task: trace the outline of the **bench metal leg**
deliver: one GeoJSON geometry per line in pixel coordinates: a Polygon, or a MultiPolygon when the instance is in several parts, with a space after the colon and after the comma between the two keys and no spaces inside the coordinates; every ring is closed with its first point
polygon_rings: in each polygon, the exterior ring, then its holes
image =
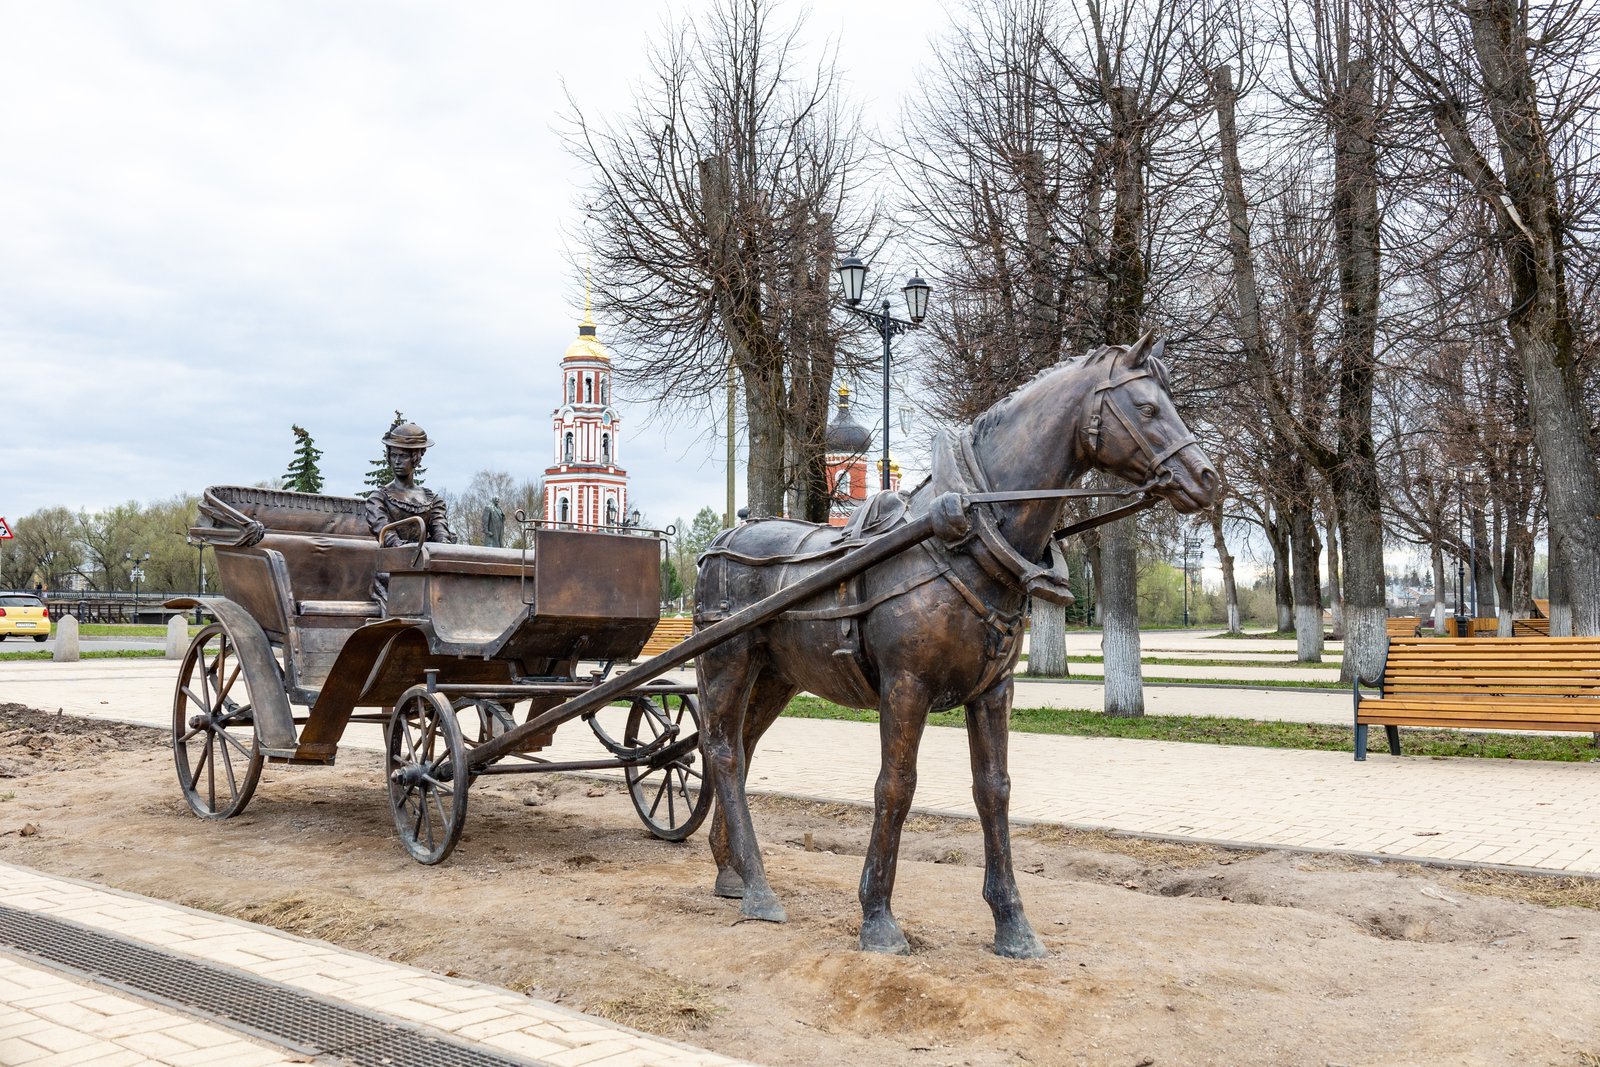
{"type": "Polygon", "coordinates": [[[1401,755],[1401,751],[1399,733],[1399,728],[1395,725],[1387,725],[1385,727],[1389,748],[1392,755],[1397,756],[1401,755]]]}
{"type": "Polygon", "coordinates": [[[1356,761],[1365,761],[1366,757],[1368,740],[1368,725],[1357,723],[1355,727],[1355,750],[1354,757],[1356,761]]]}

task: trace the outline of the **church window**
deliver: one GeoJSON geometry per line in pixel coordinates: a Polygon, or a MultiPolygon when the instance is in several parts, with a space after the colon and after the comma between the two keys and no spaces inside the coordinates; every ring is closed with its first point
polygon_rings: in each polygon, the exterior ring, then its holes
{"type": "Polygon", "coordinates": [[[599,389],[599,402],[602,406],[607,403],[607,380],[603,375],[600,380],[599,389]]]}
{"type": "Polygon", "coordinates": [[[585,403],[593,403],[593,377],[585,375],[585,403]]]}
{"type": "Polygon", "coordinates": [[[564,445],[564,462],[571,463],[574,461],[574,434],[570,431],[565,434],[564,445]]]}
{"type": "Polygon", "coordinates": [[[559,501],[558,512],[560,522],[564,524],[570,522],[570,501],[566,496],[562,496],[559,501]]]}
{"type": "Polygon", "coordinates": [[[609,527],[617,525],[618,512],[616,500],[613,498],[607,500],[606,509],[606,523],[609,527]]]}
{"type": "Polygon", "coordinates": [[[611,457],[611,438],[609,434],[602,434],[602,463],[609,466],[612,462],[611,457]]]}
{"type": "Polygon", "coordinates": [[[575,376],[568,376],[567,381],[567,402],[571,403],[575,402],[576,392],[576,381],[575,376]]]}
{"type": "Polygon", "coordinates": [[[834,493],[837,498],[844,499],[850,497],[850,473],[848,469],[839,471],[836,477],[834,487],[834,493]]]}

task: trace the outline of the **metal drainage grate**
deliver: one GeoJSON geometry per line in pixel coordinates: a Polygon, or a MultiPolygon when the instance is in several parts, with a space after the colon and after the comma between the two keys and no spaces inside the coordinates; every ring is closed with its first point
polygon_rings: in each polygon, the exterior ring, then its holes
{"type": "Polygon", "coordinates": [[[204,1020],[217,1022],[307,1056],[324,1056],[359,1067],[527,1067],[537,1061],[490,1052],[318,996],[255,977],[238,970],[161,951],[69,921],[0,905],[0,945],[45,963],[173,1007],[204,1020]]]}

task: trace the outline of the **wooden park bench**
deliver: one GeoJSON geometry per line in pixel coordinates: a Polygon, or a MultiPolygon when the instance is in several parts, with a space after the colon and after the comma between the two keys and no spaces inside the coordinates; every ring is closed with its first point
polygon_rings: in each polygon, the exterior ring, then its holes
{"type": "Polygon", "coordinates": [[[1388,617],[1386,621],[1387,634],[1391,638],[1416,636],[1423,619],[1419,617],[1388,617]]]}
{"type": "Polygon", "coordinates": [[[687,617],[664,617],[659,621],[640,654],[640,658],[650,658],[672,648],[688,638],[693,633],[693,618],[687,617]]]}
{"type": "Polygon", "coordinates": [[[1391,754],[1400,756],[1399,726],[1429,726],[1471,729],[1600,732],[1600,638],[1515,637],[1458,639],[1392,638],[1380,680],[1359,679],[1354,683],[1355,760],[1365,760],[1369,725],[1383,725],[1391,754]],[[1363,696],[1362,688],[1378,688],[1378,697],[1363,696]]]}

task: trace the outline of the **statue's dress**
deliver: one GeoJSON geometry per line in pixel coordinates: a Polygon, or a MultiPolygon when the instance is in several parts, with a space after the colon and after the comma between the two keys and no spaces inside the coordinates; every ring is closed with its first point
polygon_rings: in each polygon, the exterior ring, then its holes
{"type": "MultiPolygon", "coordinates": [[[[422,541],[436,543],[456,543],[457,539],[448,524],[447,507],[443,498],[429,488],[419,486],[407,489],[395,482],[370,492],[365,501],[365,518],[375,537],[385,525],[413,516],[420,516],[426,529],[422,541]]],[[[383,547],[394,547],[417,541],[414,524],[398,530],[389,530],[383,537],[383,547]]],[[[375,575],[371,597],[386,609],[389,573],[380,572],[375,575]]]]}

